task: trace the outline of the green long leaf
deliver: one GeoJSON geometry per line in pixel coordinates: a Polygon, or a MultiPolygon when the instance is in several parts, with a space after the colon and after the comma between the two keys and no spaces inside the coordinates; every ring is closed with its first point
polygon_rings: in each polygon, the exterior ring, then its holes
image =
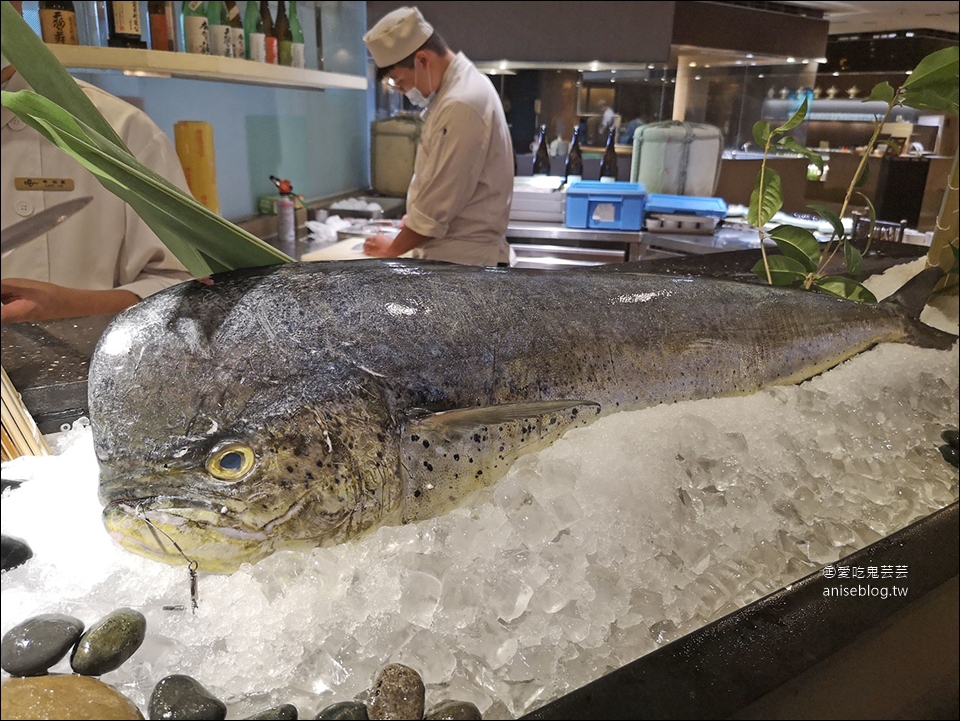
{"type": "Polygon", "coordinates": [[[820,257],[820,246],[813,234],[806,230],[792,225],[780,225],[770,231],[770,236],[784,255],[798,262],[805,272],[813,272],[817,270],[820,257]]]}
{"type": "Polygon", "coordinates": [[[802,145],[791,136],[786,136],[778,141],[778,145],[785,147],[794,152],[802,155],[815,164],[822,173],[824,163],[823,158],[820,152],[811,150],[802,145]]]}
{"type": "Polygon", "coordinates": [[[751,226],[761,228],[779,211],[783,204],[780,175],[771,168],[765,168],[758,174],[755,188],[752,194],[748,211],[748,221],[751,226]],[[763,178],[763,187],[761,187],[761,174],[763,178]]]}
{"type": "Polygon", "coordinates": [[[93,173],[104,187],[128,203],[190,272],[199,277],[226,270],[293,262],[292,258],[213,212],[135,158],[79,86],[45,45],[8,2],[2,2],[2,51],[35,92],[2,93],[2,104],[93,173]]]}
{"type": "Polygon", "coordinates": [[[161,176],[139,162],[124,148],[118,146],[49,100],[34,93],[23,91],[16,93],[2,92],[2,103],[52,142],[69,154],[95,175],[105,187],[131,205],[134,209],[190,271],[198,277],[229,269],[277,264],[293,260],[280,251],[217,215],[161,176]]]}
{"type": "Polygon", "coordinates": [[[123,142],[92,102],[41,40],[9,2],[3,2],[0,8],[0,35],[4,55],[36,92],[40,93],[58,105],[69,110],[72,114],[118,146],[123,147],[123,142]]]}
{"type": "Polygon", "coordinates": [[[955,45],[935,52],[923,58],[903,84],[903,103],[910,107],[921,109],[930,109],[948,111],[957,116],[960,99],[960,86],[958,86],[958,68],[960,68],[960,48],[955,45]]]}
{"type": "Polygon", "coordinates": [[[798,126],[803,121],[807,114],[808,108],[808,101],[805,96],[800,106],[790,119],[787,122],[773,130],[773,134],[781,134],[789,131],[798,126]]]}
{"type": "MultiPolygon", "coordinates": [[[[806,278],[804,265],[790,257],[773,255],[767,258],[770,271],[772,285],[784,286],[793,284],[806,278]]],[[[766,268],[762,260],[755,264],[751,271],[760,277],[766,279],[766,268]]]]}
{"type": "Polygon", "coordinates": [[[815,281],[815,287],[832,295],[860,302],[876,303],[877,299],[873,293],[856,281],[842,276],[826,276],[815,281]]]}

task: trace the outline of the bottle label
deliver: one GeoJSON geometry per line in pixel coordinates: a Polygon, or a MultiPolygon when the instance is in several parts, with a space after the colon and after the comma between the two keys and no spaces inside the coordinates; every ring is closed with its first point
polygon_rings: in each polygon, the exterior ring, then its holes
{"type": "Polygon", "coordinates": [[[233,53],[232,51],[232,56],[236,58],[246,58],[244,32],[242,28],[231,28],[230,34],[233,53]]]}
{"type": "Polygon", "coordinates": [[[70,11],[45,9],[39,11],[41,26],[41,31],[43,42],[52,44],[79,45],[76,17],[75,13],[70,11]]]}
{"type": "Polygon", "coordinates": [[[208,23],[206,18],[202,16],[186,16],[183,18],[184,24],[184,43],[186,52],[191,53],[206,54],[210,54],[209,38],[208,33],[208,23]]]}
{"type": "Polygon", "coordinates": [[[570,185],[574,183],[579,182],[583,179],[581,175],[568,175],[566,181],[567,179],[567,185],[570,185]]]}
{"type": "Polygon", "coordinates": [[[294,42],[292,45],[292,67],[299,68],[305,68],[305,47],[304,43],[300,43],[294,42]]]}
{"type": "Polygon", "coordinates": [[[290,41],[278,41],[278,65],[291,66],[292,64],[292,47],[293,43],[290,41]]]}
{"type": "Polygon", "coordinates": [[[266,62],[265,34],[261,33],[249,33],[249,59],[255,61],[262,62],[266,62]]]}
{"type": "Polygon", "coordinates": [[[599,178],[600,182],[615,182],[616,178],[608,176],[602,176],[599,178]]]}
{"type": "Polygon", "coordinates": [[[137,2],[113,2],[111,5],[113,15],[115,32],[119,35],[141,36],[142,28],[139,6],[137,2]]]}
{"type": "Polygon", "coordinates": [[[226,25],[208,25],[209,40],[210,46],[210,54],[214,55],[231,57],[232,53],[232,45],[230,27],[226,25]]]}
{"type": "Polygon", "coordinates": [[[266,60],[267,64],[278,64],[279,59],[278,52],[278,41],[276,37],[269,37],[265,36],[266,60]]]}

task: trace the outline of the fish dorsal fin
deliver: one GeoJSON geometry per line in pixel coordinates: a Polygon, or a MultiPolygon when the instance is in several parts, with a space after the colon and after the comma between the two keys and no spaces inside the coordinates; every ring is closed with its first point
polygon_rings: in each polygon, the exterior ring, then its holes
{"type": "Polygon", "coordinates": [[[518,457],[548,447],[571,428],[588,424],[600,417],[600,403],[581,400],[561,400],[514,403],[429,413],[410,418],[403,428],[400,446],[403,486],[403,521],[408,522],[440,515],[459,503],[465,496],[493,483],[503,475],[518,457]]]}
{"type": "Polygon", "coordinates": [[[555,401],[537,401],[466,408],[436,412],[422,411],[412,416],[408,428],[417,426],[435,431],[446,429],[454,431],[469,430],[480,426],[501,424],[546,415],[554,414],[579,407],[600,407],[599,403],[583,400],[559,400],[555,401]]]}

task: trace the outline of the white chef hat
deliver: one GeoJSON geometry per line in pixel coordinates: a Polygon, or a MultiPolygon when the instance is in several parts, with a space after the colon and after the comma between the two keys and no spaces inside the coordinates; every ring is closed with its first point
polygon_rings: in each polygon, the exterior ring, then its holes
{"type": "Polygon", "coordinates": [[[380,20],[362,37],[376,64],[380,68],[391,66],[417,51],[434,34],[434,29],[424,18],[417,7],[401,7],[389,13],[380,20]]]}

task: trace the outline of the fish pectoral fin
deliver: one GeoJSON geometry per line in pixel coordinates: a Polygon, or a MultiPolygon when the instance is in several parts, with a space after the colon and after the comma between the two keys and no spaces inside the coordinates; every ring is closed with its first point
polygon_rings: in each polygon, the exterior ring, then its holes
{"type": "Polygon", "coordinates": [[[532,419],[542,416],[549,416],[580,408],[591,408],[600,409],[600,404],[592,401],[582,400],[558,400],[556,401],[536,401],[467,408],[431,413],[413,418],[407,425],[408,429],[418,427],[425,431],[437,432],[468,431],[481,427],[532,419]]]}
{"type": "Polygon", "coordinates": [[[561,400],[498,405],[439,412],[409,420],[404,426],[401,447],[404,523],[446,513],[470,493],[493,483],[505,474],[517,457],[546,448],[573,427],[587,425],[600,415],[600,403],[580,400],[561,400]]]}

